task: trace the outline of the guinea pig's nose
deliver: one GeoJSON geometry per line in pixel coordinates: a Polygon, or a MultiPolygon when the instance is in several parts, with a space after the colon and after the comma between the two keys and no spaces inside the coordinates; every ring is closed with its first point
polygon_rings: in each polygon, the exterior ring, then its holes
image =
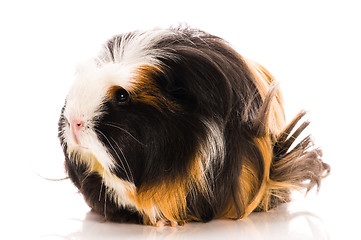
{"type": "Polygon", "coordinates": [[[71,122],[72,128],[73,130],[78,131],[83,127],[84,123],[83,121],[79,120],[74,120],[71,122]]]}
{"type": "Polygon", "coordinates": [[[80,120],[72,120],[71,123],[71,130],[73,138],[73,139],[77,145],[78,143],[79,145],[79,132],[83,126],[84,124],[84,122],[80,120]]]}

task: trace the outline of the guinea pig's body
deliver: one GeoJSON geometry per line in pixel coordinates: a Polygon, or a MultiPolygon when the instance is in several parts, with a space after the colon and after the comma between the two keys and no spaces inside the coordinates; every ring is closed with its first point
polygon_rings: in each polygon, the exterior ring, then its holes
{"type": "Polygon", "coordinates": [[[292,122],[286,126],[281,94],[271,75],[261,65],[245,60],[222,39],[198,30],[185,28],[173,28],[143,32],[133,32],[117,36],[109,40],[98,57],[79,68],[76,80],[67,97],[59,122],[59,137],[64,150],[66,172],[94,211],[113,221],[135,221],[152,225],[168,223],[173,225],[190,221],[208,221],[215,218],[242,219],[253,211],[266,211],[288,201],[291,189],[310,189],[315,185],[319,186],[321,180],[329,171],[329,166],[321,161],[321,151],[313,147],[312,142],[308,136],[291,149],[291,145],[309,123],[305,122],[295,127],[305,113],[301,111],[292,122]]]}

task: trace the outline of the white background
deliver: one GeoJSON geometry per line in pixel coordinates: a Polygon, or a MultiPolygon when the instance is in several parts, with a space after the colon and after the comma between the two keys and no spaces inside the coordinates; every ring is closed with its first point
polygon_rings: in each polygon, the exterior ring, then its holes
{"type": "Polygon", "coordinates": [[[361,8],[356,1],[279,1],[155,1],[1,1],[0,6],[0,162],[0,208],[0,239],[140,239],[186,239],[191,237],[209,239],[355,239],[359,238],[360,192],[360,170],[361,165],[360,146],[360,100],[361,8]],[[138,29],[151,29],[155,27],[166,27],[183,22],[222,37],[230,42],[242,55],[262,63],[282,83],[288,120],[302,108],[310,110],[311,126],[308,130],[324,150],[324,160],[332,166],[331,176],[324,181],[318,196],[313,190],[306,199],[299,195],[295,195],[295,201],[269,213],[253,214],[244,221],[215,221],[205,224],[188,224],[184,227],[159,229],[152,227],[124,224],[102,223],[99,216],[92,214],[69,180],[58,182],[47,181],[40,177],[64,178],[62,151],[57,138],[57,121],[67,92],[73,81],[76,64],[97,54],[103,42],[113,35],[138,29]]]}

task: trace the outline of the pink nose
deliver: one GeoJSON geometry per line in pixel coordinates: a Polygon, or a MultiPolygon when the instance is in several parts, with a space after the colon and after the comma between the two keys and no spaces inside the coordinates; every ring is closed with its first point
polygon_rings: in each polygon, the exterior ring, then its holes
{"type": "Polygon", "coordinates": [[[77,131],[78,131],[83,127],[84,123],[84,122],[79,120],[75,120],[73,121],[72,122],[72,128],[77,131]]]}
{"type": "Polygon", "coordinates": [[[84,122],[79,120],[74,120],[72,121],[71,122],[71,130],[73,138],[76,144],[79,144],[79,132],[83,126],[84,124],[84,122]]]}

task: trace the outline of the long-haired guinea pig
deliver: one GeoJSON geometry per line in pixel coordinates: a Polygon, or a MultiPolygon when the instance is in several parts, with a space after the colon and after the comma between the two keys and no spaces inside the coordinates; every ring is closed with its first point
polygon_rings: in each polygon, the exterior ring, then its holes
{"type": "Polygon", "coordinates": [[[321,150],[315,147],[310,137],[296,140],[310,122],[302,120],[306,112],[302,111],[286,126],[281,93],[277,83],[268,71],[259,64],[243,58],[223,39],[199,30],[186,27],[169,28],[147,31],[137,31],[115,36],[106,42],[98,56],[78,68],[75,81],[66,98],[59,122],[59,137],[64,151],[66,172],[89,206],[110,221],[130,221],[153,225],[176,225],[191,221],[206,222],[216,218],[241,219],[255,211],[267,211],[290,199],[290,190],[309,190],[320,182],[329,172],[329,166],[321,160],[321,150]]]}

